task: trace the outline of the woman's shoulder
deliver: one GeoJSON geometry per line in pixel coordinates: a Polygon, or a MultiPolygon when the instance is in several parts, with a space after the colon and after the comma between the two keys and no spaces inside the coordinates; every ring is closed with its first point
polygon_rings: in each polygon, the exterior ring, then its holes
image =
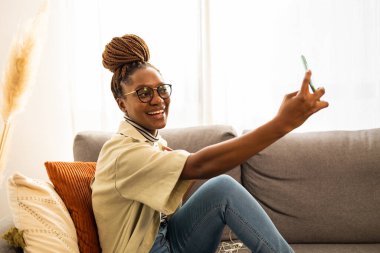
{"type": "Polygon", "coordinates": [[[101,150],[101,152],[114,152],[118,150],[127,150],[131,148],[133,146],[138,146],[142,145],[143,146],[150,147],[149,143],[139,138],[136,138],[133,136],[126,135],[122,133],[115,133],[109,140],[105,142],[101,150]]]}

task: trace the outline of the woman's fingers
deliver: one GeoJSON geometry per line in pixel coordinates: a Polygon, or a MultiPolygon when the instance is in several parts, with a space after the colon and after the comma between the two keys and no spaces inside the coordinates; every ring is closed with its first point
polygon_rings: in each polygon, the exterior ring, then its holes
{"type": "Polygon", "coordinates": [[[310,75],[306,72],[304,81],[302,85],[301,89],[297,95],[299,103],[299,108],[301,112],[303,111],[307,117],[308,117],[313,114],[324,108],[328,107],[328,102],[319,100],[321,99],[321,98],[325,93],[325,89],[322,87],[317,89],[314,93],[310,93],[308,89],[309,89],[308,85],[310,75]]]}
{"type": "Polygon", "coordinates": [[[325,108],[329,106],[329,103],[326,101],[322,101],[318,100],[316,103],[316,108],[317,106],[318,110],[325,108]]]}
{"type": "Polygon", "coordinates": [[[311,77],[311,73],[312,74],[310,70],[307,70],[305,73],[305,74],[302,84],[300,91],[300,93],[304,95],[309,94],[309,85],[311,77]]]}
{"type": "Polygon", "coordinates": [[[325,90],[323,86],[317,89],[314,93],[310,93],[309,90],[309,85],[311,78],[311,74],[312,76],[311,70],[306,70],[305,75],[299,92],[298,95],[303,97],[305,100],[306,104],[308,100],[315,108],[317,109],[312,111],[319,111],[319,110],[328,106],[328,103],[325,101],[320,101],[320,98],[325,94],[325,90]]]}
{"type": "Polygon", "coordinates": [[[325,93],[325,89],[322,87],[321,87],[317,89],[314,94],[312,94],[315,100],[315,104],[314,107],[316,108],[315,112],[319,111],[320,110],[329,106],[329,103],[326,101],[320,100],[320,99],[325,93]]]}
{"type": "Polygon", "coordinates": [[[317,89],[314,94],[317,100],[318,100],[325,94],[325,90],[324,87],[321,87],[317,89]]]}

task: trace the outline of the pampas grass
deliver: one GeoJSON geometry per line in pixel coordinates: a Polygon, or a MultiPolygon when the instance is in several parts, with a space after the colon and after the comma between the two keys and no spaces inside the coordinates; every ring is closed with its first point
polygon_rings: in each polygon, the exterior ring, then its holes
{"type": "Polygon", "coordinates": [[[32,77],[35,70],[35,66],[33,63],[35,51],[35,37],[31,31],[28,31],[25,37],[15,41],[11,51],[8,63],[8,68],[4,76],[5,80],[2,86],[3,97],[1,111],[2,118],[5,122],[9,121],[16,112],[22,108],[22,103],[26,101],[23,98],[26,94],[27,89],[32,85],[32,77]]]}
{"type": "Polygon", "coordinates": [[[28,94],[35,81],[35,77],[40,56],[40,52],[42,47],[44,36],[46,32],[48,15],[48,10],[49,2],[45,1],[35,17],[27,22],[19,33],[14,39],[12,44],[6,69],[3,75],[0,87],[0,113],[2,124],[2,129],[0,135],[0,183],[1,181],[3,172],[5,168],[6,158],[6,152],[12,120],[15,114],[22,110],[26,102],[28,94]]]}

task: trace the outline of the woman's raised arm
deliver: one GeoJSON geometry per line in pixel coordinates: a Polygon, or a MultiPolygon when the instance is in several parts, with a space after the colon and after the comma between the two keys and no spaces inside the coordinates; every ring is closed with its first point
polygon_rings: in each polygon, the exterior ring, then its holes
{"type": "Polygon", "coordinates": [[[190,155],[187,160],[181,175],[181,179],[201,179],[210,178],[222,174],[236,166],[267,147],[294,129],[301,125],[314,113],[328,106],[328,102],[319,100],[325,93],[324,88],[319,88],[314,93],[310,93],[308,87],[311,75],[311,71],[307,70],[300,90],[289,94],[285,96],[283,101],[277,114],[273,119],[260,127],[236,138],[206,147],[190,155]]]}

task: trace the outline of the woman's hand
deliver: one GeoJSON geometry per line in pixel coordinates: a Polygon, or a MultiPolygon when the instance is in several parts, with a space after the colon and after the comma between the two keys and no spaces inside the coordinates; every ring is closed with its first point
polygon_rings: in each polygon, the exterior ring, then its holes
{"type": "Polygon", "coordinates": [[[322,109],[328,107],[328,102],[319,100],[325,93],[324,88],[319,88],[313,93],[309,93],[309,84],[311,76],[311,71],[309,70],[305,72],[305,76],[300,90],[286,95],[284,99],[274,120],[277,121],[280,127],[283,127],[284,132],[287,133],[300,126],[313,114],[322,109]]]}

